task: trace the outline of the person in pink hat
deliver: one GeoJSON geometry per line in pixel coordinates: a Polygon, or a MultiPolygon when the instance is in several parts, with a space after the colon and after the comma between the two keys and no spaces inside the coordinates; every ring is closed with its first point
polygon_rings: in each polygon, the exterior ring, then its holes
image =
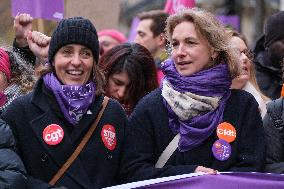
{"type": "Polygon", "coordinates": [[[127,41],[125,35],[117,30],[113,29],[106,29],[104,30],[100,30],[102,31],[98,32],[98,37],[100,44],[100,55],[104,54],[112,48],[127,41]]]}

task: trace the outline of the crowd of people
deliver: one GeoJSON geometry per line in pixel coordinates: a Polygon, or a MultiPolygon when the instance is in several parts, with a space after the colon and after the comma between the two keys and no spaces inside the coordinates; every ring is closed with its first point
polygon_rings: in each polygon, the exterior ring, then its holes
{"type": "Polygon", "coordinates": [[[280,96],[282,84],[283,67],[282,63],[284,58],[282,29],[284,25],[283,19],[284,12],[275,13],[267,20],[263,37],[258,41],[253,53],[249,48],[244,36],[236,31],[227,28],[211,13],[205,10],[193,8],[181,10],[171,15],[159,10],[144,12],[138,15],[140,21],[134,42],[127,42],[125,35],[113,28],[97,32],[95,25],[88,19],[81,17],[64,18],[60,21],[50,37],[42,33],[32,30],[33,18],[28,14],[18,14],[14,21],[15,39],[11,48],[0,47],[0,188],[43,189],[57,188],[82,189],[101,188],[131,182],[176,175],[201,172],[211,174],[227,171],[238,172],[261,172],[284,173],[284,99],[280,96]]]}

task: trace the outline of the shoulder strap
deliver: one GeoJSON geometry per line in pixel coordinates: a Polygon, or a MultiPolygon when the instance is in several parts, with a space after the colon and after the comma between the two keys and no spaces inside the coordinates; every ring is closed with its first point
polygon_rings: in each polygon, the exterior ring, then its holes
{"type": "Polygon", "coordinates": [[[168,145],[162,153],[157,161],[155,165],[155,168],[162,168],[166,163],[169,159],[175,150],[177,149],[179,140],[180,138],[180,133],[178,133],[168,145]]]}
{"type": "Polygon", "coordinates": [[[54,185],[63,175],[70,166],[74,161],[80,153],[90,138],[96,127],[101,118],[104,111],[106,107],[109,100],[109,98],[105,96],[102,105],[102,107],[95,121],[90,128],[80,143],[72,154],[64,164],[53,177],[49,182],[49,184],[54,185]]]}
{"type": "Polygon", "coordinates": [[[282,119],[283,107],[283,98],[278,98],[280,99],[277,99],[268,103],[267,106],[267,112],[272,119],[275,127],[278,129],[282,129],[284,127],[284,123],[282,119]]]}

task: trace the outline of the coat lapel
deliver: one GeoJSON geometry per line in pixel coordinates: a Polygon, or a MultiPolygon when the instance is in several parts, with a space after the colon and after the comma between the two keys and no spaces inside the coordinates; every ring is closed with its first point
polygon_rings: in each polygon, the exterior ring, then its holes
{"type": "MultiPolygon", "coordinates": [[[[74,151],[76,147],[72,142],[71,138],[68,133],[64,126],[64,122],[60,121],[48,104],[46,99],[47,99],[45,95],[42,95],[42,91],[38,94],[35,90],[35,94],[32,99],[32,104],[36,106],[42,110],[42,113],[36,114],[34,119],[29,122],[36,136],[40,143],[46,151],[49,156],[56,164],[58,171],[74,151]],[[64,135],[63,139],[59,144],[55,145],[48,145],[43,139],[43,130],[49,125],[54,123],[60,125],[64,131],[64,135]]],[[[68,169],[65,174],[68,174],[74,180],[79,184],[85,188],[89,188],[91,185],[90,181],[78,157],[68,169]]]]}

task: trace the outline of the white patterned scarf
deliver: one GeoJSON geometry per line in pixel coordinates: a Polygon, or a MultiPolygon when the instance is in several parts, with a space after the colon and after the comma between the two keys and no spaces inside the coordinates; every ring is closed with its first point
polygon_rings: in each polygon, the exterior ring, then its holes
{"type": "Polygon", "coordinates": [[[189,92],[181,93],[173,89],[170,83],[166,80],[164,80],[163,83],[162,91],[162,95],[173,111],[179,118],[182,121],[189,120],[189,119],[198,115],[204,114],[210,111],[214,110],[218,107],[220,98],[222,97],[210,97],[197,95],[189,92]]]}

